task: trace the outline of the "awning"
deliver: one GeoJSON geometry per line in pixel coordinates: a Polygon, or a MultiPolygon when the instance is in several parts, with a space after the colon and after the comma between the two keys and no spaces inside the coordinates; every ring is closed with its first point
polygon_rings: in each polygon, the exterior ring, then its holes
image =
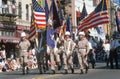
{"type": "Polygon", "coordinates": [[[12,37],[0,36],[0,41],[3,40],[5,42],[10,42],[15,43],[19,43],[20,39],[21,38],[12,37]]]}

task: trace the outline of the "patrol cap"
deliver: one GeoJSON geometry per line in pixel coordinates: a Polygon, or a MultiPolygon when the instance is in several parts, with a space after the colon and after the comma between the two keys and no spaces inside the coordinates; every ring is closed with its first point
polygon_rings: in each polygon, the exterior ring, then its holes
{"type": "Polygon", "coordinates": [[[78,35],[84,35],[85,37],[85,33],[82,31],[78,33],[80,34],[78,35]]]}
{"type": "Polygon", "coordinates": [[[69,35],[70,37],[70,33],[71,32],[67,31],[66,30],[65,35],[69,35]]]}
{"type": "Polygon", "coordinates": [[[21,37],[25,37],[26,36],[25,32],[22,32],[21,35],[21,37]]]}

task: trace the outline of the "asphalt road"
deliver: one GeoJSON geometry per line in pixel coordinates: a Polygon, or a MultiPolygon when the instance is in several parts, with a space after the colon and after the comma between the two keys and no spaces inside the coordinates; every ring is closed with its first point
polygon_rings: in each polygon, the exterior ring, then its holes
{"type": "Polygon", "coordinates": [[[37,69],[35,70],[30,70],[30,73],[26,75],[22,75],[22,72],[20,71],[8,72],[4,72],[0,73],[0,79],[120,79],[120,69],[110,69],[105,66],[105,63],[98,63],[97,62],[96,67],[95,69],[89,69],[89,72],[86,74],[80,74],[80,70],[79,69],[75,69],[75,73],[73,74],[72,75],[70,71],[69,70],[69,74],[64,74],[64,70],[57,71],[56,74],[50,74],[53,72],[49,71],[48,71],[44,74],[39,74],[38,70],[37,69]]]}

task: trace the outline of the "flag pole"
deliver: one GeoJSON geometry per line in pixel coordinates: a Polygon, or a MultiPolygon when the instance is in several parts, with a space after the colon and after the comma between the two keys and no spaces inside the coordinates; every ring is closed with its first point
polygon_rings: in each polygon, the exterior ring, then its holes
{"type": "Polygon", "coordinates": [[[114,17],[113,15],[115,15],[114,8],[113,1],[110,0],[109,3],[110,16],[110,35],[112,35],[115,30],[115,26],[114,17]]]}
{"type": "MultiPolygon", "coordinates": [[[[110,22],[106,24],[107,28],[107,34],[105,35],[110,36],[110,22]]],[[[106,0],[106,4],[108,12],[109,17],[110,15],[110,11],[109,7],[110,5],[108,0],[106,0]]],[[[110,38],[105,38],[108,39],[110,38]]]]}

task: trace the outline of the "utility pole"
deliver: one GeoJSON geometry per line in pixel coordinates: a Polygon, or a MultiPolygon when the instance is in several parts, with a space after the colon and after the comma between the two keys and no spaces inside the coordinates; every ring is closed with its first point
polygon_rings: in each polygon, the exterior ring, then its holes
{"type": "Polygon", "coordinates": [[[115,30],[116,32],[116,26],[114,18],[115,16],[114,17],[115,13],[115,7],[113,3],[113,0],[110,0],[109,3],[109,11],[110,15],[109,13],[110,17],[110,35],[112,35],[115,30]]]}

